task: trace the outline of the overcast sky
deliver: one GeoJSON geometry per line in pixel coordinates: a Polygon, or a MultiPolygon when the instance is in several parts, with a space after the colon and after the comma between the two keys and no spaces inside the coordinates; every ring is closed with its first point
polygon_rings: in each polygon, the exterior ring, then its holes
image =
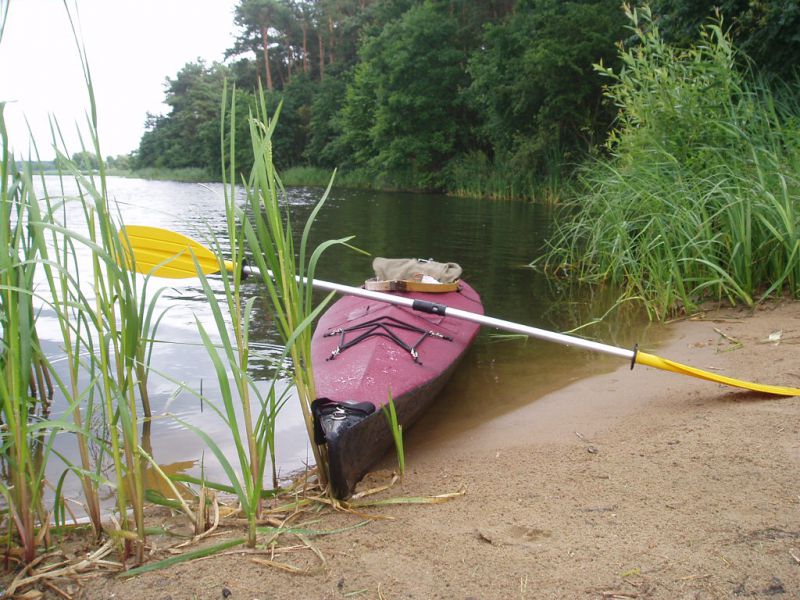
{"type": "MultiPolygon", "coordinates": [[[[231,46],[234,38],[233,9],[237,0],[67,0],[72,11],[76,5],[96,96],[101,149],[103,156],[126,154],[138,147],[147,112],[163,115],[169,109],[163,103],[165,78],[174,78],[183,65],[201,58],[209,62],[222,61],[225,49],[231,46]]],[[[76,49],[63,0],[10,0],[8,19],[0,46],[0,101],[6,101],[5,116],[11,146],[18,158],[28,155],[29,137],[25,121],[27,117],[43,159],[54,158],[47,115],[54,114],[66,137],[70,154],[81,150],[76,131],[76,122],[84,133],[89,104],[76,49]]]]}

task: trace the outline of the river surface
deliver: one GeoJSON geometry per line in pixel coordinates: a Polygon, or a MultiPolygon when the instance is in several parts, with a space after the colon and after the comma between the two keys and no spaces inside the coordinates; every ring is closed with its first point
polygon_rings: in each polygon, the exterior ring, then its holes
{"type": "MultiPolygon", "coordinates": [[[[528,203],[485,201],[430,195],[334,190],[318,217],[313,230],[314,243],[353,234],[352,244],[374,256],[430,258],[460,263],[464,277],[481,294],[486,314],[551,330],[566,331],[604,315],[613,300],[597,294],[575,297],[527,265],[542,252],[543,244],[553,226],[553,210],[528,203]]],[[[219,399],[219,390],[206,349],[201,345],[196,322],[213,327],[211,313],[197,279],[152,281],[150,285],[167,286],[159,307],[169,310],[157,332],[150,385],[154,419],[147,443],[156,461],[169,469],[224,482],[225,477],[203,441],[180,421],[202,428],[233,459],[235,455],[228,428],[208,405],[219,399]],[[207,401],[177,390],[175,380],[202,391],[207,401]]],[[[496,332],[483,330],[446,390],[415,428],[429,441],[454,435],[507,413],[577,379],[620,366],[617,359],[541,341],[500,338],[496,332]]],[[[124,224],[143,224],[168,228],[207,242],[211,231],[220,234],[226,230],[222,185],[147,181],[112,177],[108,180],[110,196],[124,224]]],[[[279,416],[276,435],[279,474],[284,476],[313,461],[297,400],[292,397],[279,416]]],[[[581,330],[581,335],[628,348],[655,335],[642,314],[613,310],[603,322],[581,330]]],[[[340,246],[325,254],[318,267],[317,278],[358,286],[371,276],[371,258],[340,246]]],[[[257,319],[251,330],[252,374],[267,383],[282,346],[263,305],[257,303],[257,319]]],[[[295,228],[301,229],[323,189],[289,189],[288,199],[295,228]]],[[[60,351],[54,317],[45,307],[39,321],[39,333],[56,362],[60,351]]],[[[59,442],[59,452],[74,460],[74,441],[66,434],[59,442]]],[[[245,295],[264,297],[263,284],[251,281],[245,284],[245,295]]],[[[47,477],[55,481],[64,467],[54,462],[47,477]]],[[[63,401],[56,395],[53,414],[64,410],[63,401]]],[[[77,482],[65,484],[77,494],[77,482]]]]}

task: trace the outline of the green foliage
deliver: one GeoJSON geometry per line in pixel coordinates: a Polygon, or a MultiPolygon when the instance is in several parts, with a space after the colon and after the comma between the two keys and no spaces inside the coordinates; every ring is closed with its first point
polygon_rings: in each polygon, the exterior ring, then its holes
{"type": "Polygon", "coordinates": [[[547,260],[550,268],[566,270],[587,281],[608,282],[625,287],[627,297],[642,297],[653,316],[660,317],[691,308],[704,299],[720,299],[751,305],[768,295],[786,290],[796,296],[800,293],[800,262],[797,227],[800,196],[800,138],[795,131],[800,118],[796,84],[777,96],[762,82],[736,67],[736,53],[719,23],[703,27],[698,44],[685,50],[666,44],[646,8],[628,13],[637,43],[621,53],[623,67],[618,73],[600,65],[598,69],[613,80],[607,94],[619,109],[618,126],[607,141],[613,160],[592,162],[581,172],[585,191],[564,209],[573,215],[560,227],[547,260]]]}
{"type": "MultiPolygon", "coordinates": [[[[86,151],[77,152],[72,155],[71,162],[79,169],[85,172],[89,172],[97,170],[99,166],[99,161],[97,156],[93,153],[86,151]]],[[[58,162],[60,168],[64,169],[67,168],[67,161],[62,158],[58,162]]]]}
{"type": "Polygon", "coordinates": [[[215,162],[214,157],[218,155],[219,99],[222,95],[227,69],[222,65],[216,63],[208,67],[202,61],[185,65],[175,79],[168,79],[165,101],[171,108],[169,116],[148,115],[145,132],[141,140],[135,163],[135,168],[154,167],[180,168],[189,167],[207,168],[215,162]]]}
{"type": "Polygon", "coordinates": [[[581,157],[604,133],[614,114],[606,108],[599,109],[602,92],[600,79],[593,71],[592,65],[599,61],[614,64],[616,60],[615,42],[623,35],[624,18],[616,0],[598,0],[563,2],[555,0],[528,0],[518,3],[516,11],[501,23],[487,27],[483,48],[471,57],[469,67],[472,82],[468,92],[470,102],[485,118],[480,129],[481,138],[504,165],[513,166],[515,175],[525,171],[533,181],[566,160],[576,161],[576,150],[581,157]]]}
{"type": "Polygon", "coordinates": [[[106,157],[106,163],[109,169],[114,169],[120,171],[125,171],[131,169],[132,159],[132,155],[118,155],[116,156],[110,156],[106,157]]]}
{"type": "MultiPolygon", "coordinates": [[[[226,55],[235,61],[226,66],[187,65],[168,86],[169,115],[150,115],[135,167],[202,168],[217,177],[226,159],[218,156],[215,135],[219,124],[215,101],[225,77],[235,86],[239,116],[236,158],[244,174],[253,160],[244,124],[260,85],[266,89],[270,111],[283,102],[283,122],[274,139],[275,163],[282,170],[296,166],[336,168],[345,173],[358,173],[358,181],[389,189],[431,189],[496,197],[535,197],[572,178],[577,164],[599,152],[619,107],[602,99],[602,75],[591,67],[597,62],[617,71],[621,63],[615,45],[626,37],[625,16],[617,0],[485,0],[309,0],[239,0],[234,17],[241,30],[226,55]]],[[[793,0],[723,0],[719,7],[736,40],[769,75],[787,78],[798,62],[800,9],[793,0]]],[[[657,11],[667,39],[686,45],[711,13],[710,5],[682,0],[658,0],[657,11]]]]}
{"type": "MultiPolygon", "coordinates": [[[[274,91],[274,79],[272,74],[275,69],[273,65],[278,57],[279,52],[269,50],[277,30],[279,36],[285,36],[287,31],[290,27],[292,14],[287,3],[276,0],[240,0],[240,4],[236,5],[234,22],[241,30],[230,53],[235,54],[251,51],[255,52],[260,66],[259,71],[265,74],[264,83],[268,92],[274,91]]],[[[286,50],[287,44],[278,44],[277,50],[286,50]]]]}
{"type": "MultiPolygon", "coordinates": [[[[223,131],[223,138],[222,151],[213,152],[205,175],[219,179],[225,167],[231,164],[236,165],[238,173],[245,174],[251,169],[254,161],[252,147],[243,141],[249,139],[249,117],[254,108],[255,100],[253,93],[239,88],[234,88],[229,94],[230,100],[229,116],[223,128],[219,117],[215,118],[212,122],[218,129],[223,131]]],[[[191,172],[187,170],[186,177],[192,177],[191,172]]],[[[219,147],[219,133],[217,139],[217,147],[219,147]]]]}
{"type": "Polygon", "coordinates": [[[268,109],[273,111],[282,105],[281,127],[275,130],[272,141],[275,166],[279,169],[302,164],[306,161],[304,151],[308,143],[310,115],[316,85],[307,77],[301,74],[292,78],[291,82],[285,86],[282,91],[268,94],[267,103],[268,109]]]}
{"type": "Polygon", "coordinates": [[[425,3],[406,12],[401,19],[386,26],[378,37],[371,40],[363,47],[362,56],[344,111],[345,134],[357,165],[368,166],[391,182],[406,187],[441,188],[443,183],[441,171],[447,161],[460,147],[460,133],[463,129],[458,94],[466,79],[462,66],[467,57],[456,43],[458,24],[448,12],[437,8],[433,3],[425,3]]]}
{"type": "Polygon", "coordinates": [[[314,94],[310,109],[309,133],[308,142],[304,151],[304,160],[325,168],[333,168],[339,166],[347,166],[350,161],[347,151],[343,151],[342,137],[343,127],[340,115],[344,105],[351,76],[345,74],[341,76],[329,76],[319,82],[314,94]]]}
{"type": "MultiPolygon", "coordinates": [[[[460,97],[460,89],[469,84],[465,68],[469,52],[480,45],[484,23],[500,19],[511,10],[512,1],[502,0],[488,2],[395,0],[366,3],[356,0],[323,0],[299,4],[275,0],[242,0],[237,7],[235,19],[242,29],[227,55],[244,57],[227,67],[227,77],[248,94],[262,84],[267,89],[269,109],[283,103],[282,127],[274,133],[274,159],[278,168],[308,164],[358,173],[357,179],[395,187],[440,188],[446,183],[443,170],[449,160],[471,145],[472,119],[460,97]],[[264,48],[265,32],[269,45],[266,58],[264,48]]],[[[138,166],[184,166],[170,156],[180,156],[185,164],[192,155],[180,137],[181,112],[189,107],[174,105],[172,112],[165,116],[152,116],[140,149],[138,166]]],[[[241,134],[235,152],[243,173],[251,162],[251,151],[241,134]]],[[[194,67],[178,76],[187,83],[203,81],[194,67]]],[[[203,164],[213,174],[219,173],[222,163],[213,155],[203,164]]],[[[240,106],[239,115],[249,114],[240,106]]],[[[195,156],[203,147],[195,145],[195,156]]]]}
{"type": "Polygon", "coordinates": [[[371,79],[373,73],[371,69],[362,63],[356,67],[352,83],[348,85],[344,105],[338,115],[341,134],[333,144],[334,148],[333,152],[342,159],[341,167],[345,169],[368,165],[375,152],[371,138],[371,129],[374,121],[377,102],[376,90],[371,79]]]}
{"type": "Polygon", "coordinates": [[[795,0],[723,0],[712,3],[695,2],[690,0],[655,0],[652,4],[654,12],[661,17],[659,26],[666,40],[684,46],[691,44],[699,27],[709,22],[718,13],[722,16],[734,43],[766,73],[788,80],[797,74],[797,68],[800,63],[800,4],[795,0]]]}
{"type": "Polygon", "coordinates": [[[616,128],[609,137],[607,145],[614,155],[629,163],[638,158],[638,151],[656,147],[675,158],[676,163],[700,170],[705,166],[703,158],[705,152],[735,142],[728,129],[719,126],[718,118],[726,118],[739,109],[745,119],[758,107],[752,105],[752,98],[743,94],[744,74],[736,67],[736,55],[729,38],[724,35],[719,25],[710,25],[701,30],[700,43],[685,51],[665,43],[653,21],[648,9],[629,13],[639,44],[620,54],[624,66],[618,74],[603,64],[597,70],[615,82],[608,90],[608,97],[619,110],[616,128]]]}

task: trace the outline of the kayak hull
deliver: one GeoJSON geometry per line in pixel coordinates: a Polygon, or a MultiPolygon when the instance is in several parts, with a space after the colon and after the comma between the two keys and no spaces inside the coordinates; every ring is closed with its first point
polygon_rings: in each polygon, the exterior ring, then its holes
{"type": "MultiPolygon", "coordinates": [[[[312,360],[318,399],[313,404],[316,442],[326,448],[331,488],[335,497],[343,499],[351,495],[357,483],[385,454],[395,443],[387,417],[382,410],[391,398],[404,433],[419,418],[446,384],[477,334],[480,325],[446,316],[427,314],[377,301],[347,296],[335,303],[322,317],[312,339],[312,360]]],[[[468,284],[461,282],[459,291],[439,294],[413,292],[396,294],[483,314],[479,296],[468,284]]]]}

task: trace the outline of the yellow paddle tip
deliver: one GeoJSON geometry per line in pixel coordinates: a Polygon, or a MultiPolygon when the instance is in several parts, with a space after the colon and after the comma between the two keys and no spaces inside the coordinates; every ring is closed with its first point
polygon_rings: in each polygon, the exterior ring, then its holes
{"type": "Polygon", "coordinates": [[[635,362],[641,364],[655,368],[676,373],[753,391],[783,396],[800,396],[800,389],[788,387],[768,385],[750,382],[712,373],[643,352],[637,352],[635,362]]]}

